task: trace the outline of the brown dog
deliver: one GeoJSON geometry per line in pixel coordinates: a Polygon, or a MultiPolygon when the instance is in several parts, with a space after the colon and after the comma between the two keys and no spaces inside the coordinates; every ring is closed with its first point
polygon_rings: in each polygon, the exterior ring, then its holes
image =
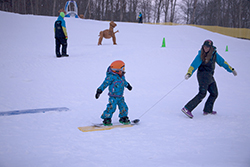
{"type": "Polygon", "coordinates": [[[117,45],[116,40],[115,33],[119,32],[118,30],[115,32],[112,30],[118,25],[112,21],[110,23],[110,28],[103,31],[100,31],[98,45],[101,45],[103,37],[107,39],[111,38],[112,36],[113,44],[116,45],[117,45]]]}

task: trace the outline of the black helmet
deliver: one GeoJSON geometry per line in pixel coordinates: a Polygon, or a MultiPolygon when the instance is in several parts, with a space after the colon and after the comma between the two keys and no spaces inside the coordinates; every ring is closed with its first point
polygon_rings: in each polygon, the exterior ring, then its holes
{"type": "Polygon", "coordinates": [[[205,40],[203,44],[203,46],[212,47],[213,45],[213,41],[211,40],[205,40]]]}

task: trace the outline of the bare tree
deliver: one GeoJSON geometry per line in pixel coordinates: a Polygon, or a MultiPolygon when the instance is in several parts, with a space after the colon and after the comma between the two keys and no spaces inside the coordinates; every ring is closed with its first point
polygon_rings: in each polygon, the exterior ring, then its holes
{"type": "Polygon", "coordinates": [[[164,0],[163,3],[164,19],[164,22],[167,22],[168,11],[169,9],[169,4],[170,0],[164,0]]]}
{"type": "Polygon", "coordinates": [[[33,14],[39,15],[39,10],[38,6],[39,0],[35,0],[35,13],[33,14]]]}
{"type": "Polygon", "coordinates": [[[124,17],[124,13],[126,13],[126,0],[120,0],[120,17],[119,21],[123,21],[124,17]]]}
{"type": "Polygon", "coordinates": [[[15,12],[15,0],[12,0],[12,12],[15,12]]]}
{"type": "Polygon", "coordinates": [[[26,0],[23,0],[23,8],[24,14],[28,13],[26,11],[26,0]]]}
{"type": "Polygon", "coordinates": [[[192,15],[191,20],[191,24],[194,24],[195,14],[196,9],[197,5],[197,0],[194,0],[193,7],[192,15]]]}
{"type": "Polygon", "coordinates": [[[170,18],[170,22],[173,22],[174,21],[174,17],[176,4],[176,0],[170,0],[171,4],[171,11],[170,18]]]}
{"type": "Polygon", "coordinates": [[[154,1],[156,2],[155,7],[156,5],[156,23],[159,23],[160,22],[160,18],[161,12],[163,6],[162,5],[162,0],[157,1],[159,0],[154,1]]]}
{"type": "Polygon", "coordinates": [[[179,5],[181,10],[182,11],[184,15],[183,14],[183,19],[187,25],[188,23],[189,25],[190,17],[190,13],[191,5],[190,1],[192,0],[182,0],[182,3],[179,5]]]}
{"type": "Polygon", "coordinates": [[[244,1],[240,0],[239,5],[239,14],[238,15],[239,19],[238,17],[239,23],[239,27],[242,27],[242,7],[243,9],[242,5],[243,3],[242,2],[244,1]]]}
{"type": "Polygon", "coordinates": [[[54,0],[53,5],[53,16],[57,15],[56,14],[55,12],[56,10],[56,0],[54,0]]]}

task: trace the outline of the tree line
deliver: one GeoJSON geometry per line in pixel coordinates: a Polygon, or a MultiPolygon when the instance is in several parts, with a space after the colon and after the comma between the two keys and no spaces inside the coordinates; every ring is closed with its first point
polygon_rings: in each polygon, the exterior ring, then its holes
{"type": "Polygon", "coordinates": [[[182,0],[182,4],[180,6],[181,11],[184,13],[183,18],[184,19],[186,24],[210,25],[214,25],[227,27],[240,28],[250,28],[250,0],[182,0]]]}
{"type": "MultiPolygon", "coordinates": [[[[137,22],[137,18],[140,11],[143,15],[143,22],[154,23],[160,23],[167,22],[191,24],[204,25],[213,25],[237,28],[250,28],[250,0],[177,0],[153,0],[75,0],[78,6],[78,15],[83,14],[85,19],[104,20],[109,20],[125,22],[137,22]]],[[[0,10],[5,11],[23,14],[45,15],[50,16],[58,16],[58,10],[64,7],[67,0],[0,0],[0,10]]]]}

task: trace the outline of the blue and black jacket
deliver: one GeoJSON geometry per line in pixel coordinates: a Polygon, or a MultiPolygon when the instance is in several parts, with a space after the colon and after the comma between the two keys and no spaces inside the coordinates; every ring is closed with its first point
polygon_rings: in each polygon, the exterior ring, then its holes
{"type": "Polygon", "coordinates": [[[138,19],[141,19],[142,18],[142,14],[140,13],[138,17],[138,19]]]}
{"type": "Polygon", "coordinates": [[[198,69],[198,72],[202,72],[204,71],[209,73],[213,75],[214,73],[215,66],[215,62],[220,66],[227,70],[227,71],[231,73],[234,69],[217,53],[216,49],[217,48],[213,46],[214,52],[213,50],[212,56],[209,62],[207,63],[203,62],[201,58],[201,49],[198,53],[198,54],[193,61],[190,66],[187,73],[188,74],[191,76],[192,76],[194,72],[198,69]]]}
{"type": "Polygon", "coordinates": [[[59,16],[54,25],[55,38],[65,38],[67,39],[68,37],[66,29],[66,26],[65,21],[62,16],[59,15],[59,16]]]}

